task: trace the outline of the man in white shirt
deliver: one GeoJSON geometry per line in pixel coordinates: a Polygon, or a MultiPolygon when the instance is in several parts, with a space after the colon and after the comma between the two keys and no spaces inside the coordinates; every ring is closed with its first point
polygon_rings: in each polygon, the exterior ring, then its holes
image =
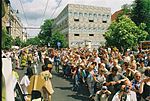
{"type": "Polygon", "coordinates": [[[137,101],[136,94],[135,92],[131,90],[132,86],[132,83],[128,80],[126,80],[124,84],[126,85],[122,85],[121,90],[116,93],[113,98],[112,101],[137,101]]]}

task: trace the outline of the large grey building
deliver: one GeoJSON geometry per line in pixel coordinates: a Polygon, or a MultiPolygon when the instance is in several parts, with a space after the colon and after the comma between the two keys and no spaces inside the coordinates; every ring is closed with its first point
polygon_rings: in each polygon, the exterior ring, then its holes
{"type": "Polygon", "coordinates": [[[105,40],[103,36],[104,32],[106,32],[106,31],[109,26],[111,22],[111,9],[109,8],[92,6],[75,4],[68,4],[63,10],[57,17],[54,21],[54,27],[53,31],[57,30],[64,34],[66,37],[69,44],[69,47],[83,47],[88,45],[90,47],[95,48],[99,47],[99,45],[105,42],[105,40]]]}

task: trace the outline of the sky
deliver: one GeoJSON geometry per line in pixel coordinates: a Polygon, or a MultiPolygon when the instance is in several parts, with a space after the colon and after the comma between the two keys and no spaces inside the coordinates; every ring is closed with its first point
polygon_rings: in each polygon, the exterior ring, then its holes
{"type": "MultiPolygon", "coordinates": [[[[89,5],[101,7],[107,7],[111,8],[111,12],[112,14],[116,11],[120,10],[122,5],[125,4],[132,4],[134,0],[10,0],[12,8],[16,11],[17,10],[20,12],[16,15],[22,20],[20,21],[24,24],[22,25],[26,27],[30,26],[38,28],[42,25],[44,20],[47,19],[53,18],[57,17],[57,16],[63,9],[68,4],[78,4],[89,5]],[[58,8],[59,1],[60,3],[59,7],[58,8]],[[55,10],[55,14],[54,12],[55,10]]],[[[40,30],[41,29],[27,29],[23,31],[26,31],[28,35],[28,37],[32,37],[37,36],[40,30]]]]}

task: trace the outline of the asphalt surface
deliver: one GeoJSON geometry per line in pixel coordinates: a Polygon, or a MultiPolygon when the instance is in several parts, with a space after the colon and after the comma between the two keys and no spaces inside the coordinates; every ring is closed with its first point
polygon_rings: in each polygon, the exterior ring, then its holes
{"type": "Polygon", "coordinates": [[[65,78],[61,75],[63,74],[58,74],[54,71],[52,71],[53,76],[52,81],[53,86],[54,90],[54,94],[52,96],[52,101],[88,101],[88,94],[86,93],[87,91],[86,92],[86,87],[81,87],[81,90],[77,92],[78,91],[72,91],[72,80],[69,78],[65,78]]]}

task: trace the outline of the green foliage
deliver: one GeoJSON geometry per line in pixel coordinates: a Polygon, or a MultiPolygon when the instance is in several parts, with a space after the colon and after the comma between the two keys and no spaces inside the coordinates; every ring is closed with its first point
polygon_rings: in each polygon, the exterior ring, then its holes
{"type": "Polygon", "coordinates": [[[114,46],[120,49],[121,49],[122,46],[124,49],[131,48],[137,46],[137,44],[141,41],[145,40],[148,34],[147,32],[143,30],[143,29],[145,25],[146,24],[141,24],[140,27],[136,26],[136,24],[130,19],[126,16],[122,16],[118,18],[116,22],[113,22],[110,26],[108,30],[104,35],[104,36],[106,40],[106,44],[110,46],[114,46]]]}
{"type": "Polygon", "coordinates": [[[19,46],[19,48],[22,44],[22,42],[19,37],[16,37],[16,40],[15,38],[13,44],[14,42],[14,46],[19,46]]]}
{"type": "Polygon", "coordinates": [[[133,10],[132,8],[131,18],[138,26],[142,23],[145,23],[147,27],[146,26],[146,30],[149,34],[149,36],[148,36],[150,40],[150,0],[135,0],[134,4],[132,6],[133,10]]]}
{"type": "Polygon", "coordinates": [[[124,15],[128,15],[129,16],[131,12],[131,5],[127,4],[124,4],[122,7],[122,13],[120,14],[121,16],[124,15]]]}
{"type": "Polygon", "coordinates": [[[10,49],[13,43],[13,41],[12,37],[8,34],[7,33],[6,27],[5,29],[3,26],[2,31],[2,49],[10,49]]]}
{"type": "Polygon", "coordinates": [[[49,40],[50,42],[50,38],[52,35],[52,30],[51,32],[52,28],[52,23],[53,21],[49,19],[48,19],[46,20],[45,20],[43,25],[41,26],[41,30],[38,36],[40,39],[40,41],[41,39],[43,44],[44,42],[45,46],[48,42],[49,40]]]}
{"type": "Polygon", "coordinates": [[[57,42],[60,42],[61,44],[61,48],[67,47],[68,45],[64,35],[58,32],[56,32],[52,34],[51,41],[50,40],[51,47],[53,47],[57,48],[57,42]]]}
{"type": "Polygon", "coordinates": [[[40,39],[38,37],[34,37],[34,38],[27,39],[26,45],[40,45],[41,43],[40,44],[40,39]]]}

